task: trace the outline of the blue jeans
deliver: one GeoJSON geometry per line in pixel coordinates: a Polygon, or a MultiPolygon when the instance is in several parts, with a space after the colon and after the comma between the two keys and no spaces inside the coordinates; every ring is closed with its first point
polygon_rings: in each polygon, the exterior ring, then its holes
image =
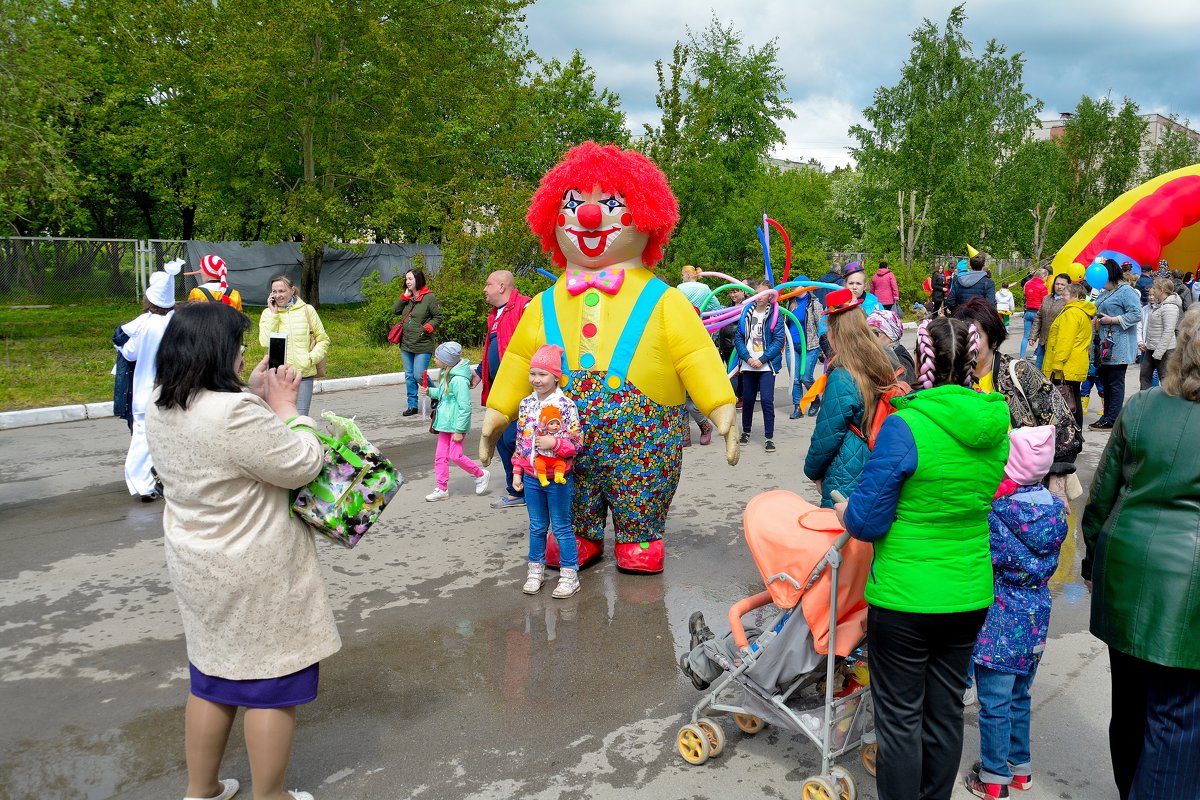
{"type": "Polygon", "coordinates": [[[1031,688],[1036,672],[1036,665],[1028,675],[1008,674],[975,663],[975,678],[980,706],[979,718],[981,765],[980,777],[984,782],[1009,785],[1014,774],[1032,775],[1030,747],[1031,688]]]}
{"type": "Polygon", "coordinates": [[[1024,323],[1023,336],[1020,348],[1020,357],[1025,358],[1027,347],[1033,323],[1037,315],[1037,310],[1026,310],[1024,313],[1024,323]]]}
{"type": "Polygon", "coordinates": [[[795,378],[792,389],[792,399],[793,405],[799,405],[804,393],[814,384],[815,371],[821,351],[819,347],[807,351],[805,369],[801,376],[798,353],[794,373],[795,378]]]}
{"type": "Polygon", "coordinates": [[[402,362],[404,368],[407,392],[407,408],[414,410],[418,408],[418,389],[421,378],[428,368],[433,354],[427,353],[414,353],[409,351],[401,350],[402,362]]]}
{"type": "Polygon", "coordinates": [[[573,528],[573,520],[571,507],[573,488],[573,473],[567,472],[565,484],[551,482],[543,488],[535,475],[527,475],[524,487],[526,506],[530,522],[528,562],[544,563],[548,530],[552,527],[560,550],[561,568],[578,569],[577,543],[573,528]]]}
{"type": "Polygon", "coordinates": [[[310,377],[301,379],[296,406],[299,415],[308,416],[310,411],[314,385],[314,378],[310,377]]]}
{"type": "Polygon", "coordinates": [[[763,371],[745,371],[741,372],[743,393],[742,432],[749,433],[752,427],[756,398],[761,398],[765,439],[772,440],[774,429],[774,395],[775,373],[770,369],[763,371]]]}
{"type": "Polygon", "coordinates": [[[509,497],[523,497],[525,492],[516,490],[513,486],[513,475],[512,458],[515,452],[515,445],[517,434],[517,424],[515,420],[505,429],[497,443],[496,449],[500,456],[506,474],[506,489],[509,497]]]}
{"type": "Polygon", "coordinates": [[[1036,348],[1034,356],[1036,365],[1040,371],[1044,362],[1045,350],[1045,346],[1040,344],[1036,348]]]}

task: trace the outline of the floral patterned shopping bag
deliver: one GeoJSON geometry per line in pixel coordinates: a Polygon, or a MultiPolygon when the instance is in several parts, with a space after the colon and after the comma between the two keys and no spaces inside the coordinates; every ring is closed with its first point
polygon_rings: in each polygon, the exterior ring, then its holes
{"type": "Polygon", "coordinates": [[[324,465],[320,474],[311,482],[297,491],[292,502],[292,510],[312,527],[347,547],[353,547],[376,521],[403,483],[403,476],[378,449],[366,440],[354,421],[325,412],[323,416],[334,430],[334,436],[328,436],[307,426],[297,426],[315,434],[324,443],[324,465]]]}

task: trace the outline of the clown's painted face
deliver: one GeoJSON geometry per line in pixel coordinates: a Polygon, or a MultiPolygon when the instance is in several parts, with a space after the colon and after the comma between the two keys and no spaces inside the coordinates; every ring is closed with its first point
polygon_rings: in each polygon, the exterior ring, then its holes
{"type": "Polygon", "coordinates": [[[556,228],[556,240],[568,263],[582,268],[595,269],[622,263],[639,266],[649,237],[634,226],[633,215],[628,211],[621,193],[605,192],[597,188],[588,194],[573,188],[564,193],[556,228]]]}

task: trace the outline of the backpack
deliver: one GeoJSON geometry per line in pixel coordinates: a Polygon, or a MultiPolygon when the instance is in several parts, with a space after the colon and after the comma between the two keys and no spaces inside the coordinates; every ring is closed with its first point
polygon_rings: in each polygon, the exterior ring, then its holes
{"type": "Polygon", "coordinates": [[[897,370],[897,380],[882,393],[877,402],[871,426],[866,436],[855,426],[850,426],[852,431],[866,442],[869,450],[873,450],[880,430],[886,418],[896,411],[891,402],[894,398],[902,397],[912,392],[912,388],[905,382],[898,379],[903,370],[897,370]]]}

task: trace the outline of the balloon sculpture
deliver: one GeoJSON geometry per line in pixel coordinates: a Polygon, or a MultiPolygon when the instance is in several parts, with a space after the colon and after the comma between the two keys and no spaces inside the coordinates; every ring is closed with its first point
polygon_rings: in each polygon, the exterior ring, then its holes
{"type": "MultiPolygon", "coordinates": [[[[614,552],[620,570],[651,574],[663,570],[665,522],[682,468],[683,406],[688,395],[725,438],[727,462],[734,465],[739,457],[733,392],[710,337],[687,297],[652,274],[678,217],[677,203],[662,172],[643,154],[588,142],[574,148],[541,180],[526,219],[564,275],[530,302],[510,342],[489,395],[480,446],[481,460],[489,464],[497,439],[516,413],[520,401],[529,391],[529,362],[535,351],[546,342],[563,346],[564,391],[577,403],[582,423],[582,447],[576,460],[572,508],[581,568],[601,558],[606,517],[611,509],[616,541],[614,552]]],[[[556,566],[557,544],[548,545],[547,564],[556,566]]]]}

